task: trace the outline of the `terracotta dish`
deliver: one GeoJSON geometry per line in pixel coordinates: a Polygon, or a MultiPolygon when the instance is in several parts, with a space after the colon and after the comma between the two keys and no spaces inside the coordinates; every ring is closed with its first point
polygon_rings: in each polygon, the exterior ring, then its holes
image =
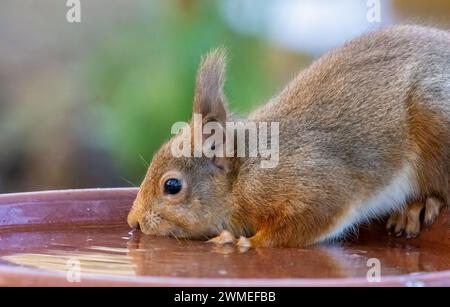
{"type": "Polygon", "coordinates": [[[425,230],[418,238],[409,240],[387,235],[382,222],[361,227],[358,235],[342,243],[329,244],[306,248],[254,249],[244,252],[233,246],[214,246],[201,241],[145,236],[138,232],[131,232],[126,223],[126,216],[138,189],[94,189],[90,190],[70,190],[0,195],[0,286],[127,286],[139,285],[152,286],[381,286],[450,286],[450,213],[447,209],[429,230],[425,230]],[[379,274],[370,275],[379,263],[379,274]],[[375,276],[380,276],[380,282],[373,281],[375,276]]]}

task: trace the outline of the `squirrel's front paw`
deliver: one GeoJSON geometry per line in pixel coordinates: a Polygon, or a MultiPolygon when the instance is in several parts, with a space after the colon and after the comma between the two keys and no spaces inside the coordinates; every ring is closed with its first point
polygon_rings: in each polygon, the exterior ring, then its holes
{"type": "Polygon", "coordinates": [[[421,213],[424,209],[424,217],[423,224],[427,226],[431,225],[435,220],[439,214],[440,210],[443,206],[443,202],[433,197],[428,197],[425,202],[423,201],[415,201],[410,203],[404,208],[398,212],[393,213],[388,220],[386,227],[389,233],[393,233],[397,236],[405,235],[408,238],[414,238],[420,233],[421,227],[421,221],[420,219],[421,213]]]}
{"type": "Polygon", "coordinates": [[[219,235],[207,241],[208,243],[212,243],[220,245],[229,244],[233,244],[237,241],[236,240],[232,233],[226,230],[223,230],[219,235]]]}

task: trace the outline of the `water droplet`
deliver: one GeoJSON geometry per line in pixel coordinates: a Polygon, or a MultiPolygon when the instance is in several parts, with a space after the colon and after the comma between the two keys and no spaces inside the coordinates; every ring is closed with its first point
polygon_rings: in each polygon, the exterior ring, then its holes
{"type": "Polygon", "coordinates": [[[224,276],[222,275],[227,275],[227,271],[225,270],[220,270],[219,269],[218,274],[224,276]]]}

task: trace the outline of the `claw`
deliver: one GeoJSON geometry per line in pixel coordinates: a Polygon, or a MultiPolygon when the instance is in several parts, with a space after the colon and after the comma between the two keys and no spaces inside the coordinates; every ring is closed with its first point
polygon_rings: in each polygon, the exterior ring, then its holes
{"type": "Polygon", "coordinates": [[[406,236],[407,239],[412,239],[417,237],[418,235],[418,233],[410,233],[406,234],[406,236]]]}

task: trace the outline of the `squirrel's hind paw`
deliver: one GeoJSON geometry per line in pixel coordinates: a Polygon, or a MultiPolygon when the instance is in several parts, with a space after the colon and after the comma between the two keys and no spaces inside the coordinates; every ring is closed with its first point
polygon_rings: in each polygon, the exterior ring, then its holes
{"type": "Polygon", "coordinates": [[[408,238],[413,238],[418,236],[421,230],[421,221],[420,219],[422,211],[425,210],[424,218],[423,222],[424,226],[429,226],[435,221],[439,214],[440,210],[443,206],[443,202],[433,197],[428,197],[425,202],[421,201],[415,201],[410,203],[398,212],[393,213],[388,220],[386,227],[389,232],[394,234],[399,237],[404,235],[408,238]]]}

